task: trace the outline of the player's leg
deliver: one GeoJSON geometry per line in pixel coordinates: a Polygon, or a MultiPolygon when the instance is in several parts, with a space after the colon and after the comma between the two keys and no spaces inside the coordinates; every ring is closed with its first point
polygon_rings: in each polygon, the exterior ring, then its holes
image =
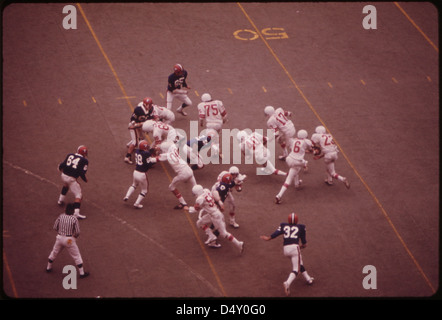
{"type": "Polygon", "coordinates": [[[289,187],[293,182],[295,173],[295,170],[292,168],[290,168],[286,179],[281,188],[278,194],[276,195],[275,200],[276,204],[280,204],[283,195],[289,187]]]}
{"type": "Polygon", "coordinates": [[[206,234],[207,235],[207,239],[204,243],[212,247],[220,247],[221,245],[216,243],[217,238],[214,234],[212,229],[209,227],[212,225],[212,221],[209,214],[206,214],[202,215],[200,211],[200,213],[199,218],[196,223],[197,227],[202,229],[206,234]]]}
{"type": "Polygon", "coordinates": [[[213,215],[211,216],[213,224],[218,231],[221,237],[225,238],[233,244],[239,249],[240,253],[242,253],[244,249],[244,242],[242,241],[238,241],[233,235],[228,232],[227,232],[225,223],[224,218],[224,217],[220,212],[219,214],[213,215]]]}
{"type": "Polygon", "coordinates": [[[328,157],[323,159],[326,165],[328,175],[335,179],[336,179],[344,183],[347,188],[351,187],[348,181],[347,178],[344,177],[336,173],[335,168],[335,162],[337,158],[337,155],[333,155],[332,157],[328,158],[328,157]]]}
{"type": "Polygon", "coordinates": [[[138,131],[134,129],[129,129],[131,140],[128,144],[128,149],[125,157],[124,160],[126,163],[133,164],[133,161],[131,160],[132,154],[134,150],[138,144],[139,137],[138,135],[138,131]]]}
{"type": "Polygon", "coordinates": [[[129,187],[123,200],[126,201],[130,198],[135,191],[138,186],[139,183],[136,176],[136,171],[134,170],[133,174],[133,178],[132,185],[129,187]]]}
{"type": "Polygon", "coordinates": [[[168,110],[172,110],[172,103],[174,99],[174,95],[171,91],[167,90],[166,95],[166,106],[168,110]]]}
{"type": "Polygon", "coordinates": [[[148,192],[148,182],[147,173],[143,173],[139,172],[137,174],[137,182],[141,189],[141,191],[136,200],[134,204],[134,207],[140,209],[144,206],[141,203],[145,198],[148,192]]]}
{"type": "Polygon", "coordinates": [[[177,112],[183,114],[181,115],[187,116],[187,114],[184,110],[184,108],[185,108],[192,105],[192,101],[190,99],[187,95],[188,94],[181,94],[177,95],[177,98],[183,102],[181,106],[179,108],[178,106],[177,112]]]}
{"type": "Polygon", "coordinates": [[[283,283],[286,294],[287,295],[289,295],[290,291],[290,287],[293,282],[296,278],[299,272],[299,261],[300,249],[298,245],[287,245],[285,246],[284,247],[284,255],[290,258],[290,259],[292,263],[292,270],[289,274],[287,280],[283,283]]]}
{"type": "Polygon", "coordinates": [[[225,202],[223,203],[229,207],[229,224],[235,228],[239,228],[239,224],[237,223],[235,218],[236,214],[235,213],[236,209],[235,200],[231,192],[229,192],[225,202]]]}
{"type": "Polygon", "coordinates": [[[74,194],[75,198],[74,203],[74,216],[78,218],[79,219],[84,219],[87,217],[85,216],[80,214],[80,210],[82,198],[82,191],[80,185],[77,181],[77,180],[73,178],[73,182],[72,180],[70,184],[70,189],[74,194]]]}
{"type": "Polygon", "coordinates": [[[304,165],[302,161],[297,161],[296,165],[293,167],[295,174],[294,172],[294,177],[293,181],[295,189],[299,189],[302,182],[299,177],[299,174],[304,165]]]}
{"type": "Polygon", "coordinates": [[[169,185],[169,189],[175,196],[178,199],[179,203],[178,205],[173,208],[175,209],[182,209],[187,206],[187,204],[179,190],[176,188],[177,184],[184,180],[182,179],[185,178],[182,173],[178,173],[172,180],[171,184],[169,185]]]}
{"type": "Polygon", "coordinates": [[[67,183],[63,183],[63,184],[59,197],[58,202],[57,202],[60,206],[64,204],[66,195],[69,190],[69,185],[67,183]]]}

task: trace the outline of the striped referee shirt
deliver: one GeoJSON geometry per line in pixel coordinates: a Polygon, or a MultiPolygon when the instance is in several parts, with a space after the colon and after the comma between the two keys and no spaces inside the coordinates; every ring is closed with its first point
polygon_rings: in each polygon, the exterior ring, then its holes
{"type": "Polygon", "coordinates": [[[59,235],[66,236],[71,236],[78,237],[80,233],[80,228],[78,220],[75,216],[71,215],[67,215],[66,213],[62,213],[56,220],[53,228],[57,231],[59,235]]]}

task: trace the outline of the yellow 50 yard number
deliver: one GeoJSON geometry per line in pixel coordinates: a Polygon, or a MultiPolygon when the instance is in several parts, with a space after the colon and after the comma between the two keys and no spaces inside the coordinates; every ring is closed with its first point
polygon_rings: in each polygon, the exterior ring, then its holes
{"type": "MultiPolygon", "coordinates": [[[[266,40],[282,39],[286,39],[289,38],[287,34],[284,29],[284,28],[275,27],[271,27],[269,28],[265,28],[261,30],[262,35],[263,35],[266,40]]],[[[239,40],[246,41],[256,40],[259,36],[257,32],[252,30],[246,29],[241,29],[233,32],[234,37],[239,40]]]]}

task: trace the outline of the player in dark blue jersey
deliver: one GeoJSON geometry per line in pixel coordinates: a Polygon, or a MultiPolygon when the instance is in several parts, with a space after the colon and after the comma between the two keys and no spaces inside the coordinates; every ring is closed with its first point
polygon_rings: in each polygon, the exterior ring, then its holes
{"type": "Polygon", "coordinates": [[[286,295],[290,295],[290,285],[295,279],[299,272],[303,275],[308,284],[313,284],[314,278],[310,277],[304,267],[301,252],[301,248],[305,248],[307,244],[306,235],[306,227],[302,224],[298,224],[298,217],[296,213],[291,213],[288,218],[288,223],[281,223],[277,230],[269,236],[263,235],[261,239],[268,241],[273,239],[283,234],[283,249],[284,255],[290,258],[292,262],[292,270],[287,280],[283,284],[286,295]]]}
{"type": "Polygon", "coordinates": [[[201,136],[196,137],[187,141],[187,147],[189,151],[187,153],[187,161],[191,166],[192,170],[196,170],[203,167],[203,162],[199,155],[197,157],[193,152],[193,147],[197,145],[197,150],[198,154],[203,148],[208,147],[210,146],[211,138],[210,136],[201,135],[201,136]],[[195,163],[196,160],[199,163],[195,163]]]}
{"type": "Polygon", "coordinates": [[[71,153],[67,155],[64,161],[59,164],[58,168],[61,173],[61,179],[63,183],[63,186],[60,193],[58,203],[59,205],[63,205],[65,200],[66,195],[69,190],[73,193],[75,197],[74,204],[74,215],[78,218],[82,219],[87,218],[83,215],[80,215],[80,209],[82,197],[82,192],[81,187],[77,180],[78,180],[79,176],[84,182],[88,182],[86,175],[88,168],[88,159],[86,158],[88,154],[88,150],[86,146],[82,145],[77,148],[77,153],[71,153]]]}
{"type": "Polygon", "coordinates": [[[142,139],[143,132],[142,131],[142,126],[145,121],[154,118],[153,110],[154,111],[152,98],[146,97],[135,108],[131,116],[129,125],[128,126],[131,138],[131,141],[127,144],[128,148],[126,155],[124,159],[125,163],[133,164],[131,157],[133,152],[138,146],[139,141],[142,139]]]}
{"type": "Polygon", "coordinates": [[[169,75],[166,96],[167,109],[172,110],[172,103],[175,98],[179,99],[183,104],[176,110],[180,113],[186,117],[187,114],[183,109],[193,104],[187,94],[190,88],[186,82],[188,73],[179,63],[174,66],[174,72],[169,75]]]}
{"type": "Polygon", "coordinates": [[[149,161],[152,155],[148,142],[143,139],[139,144],[139,148],[135,152],[135,160],[136,166],[133,172],[133,179],[132,184],[129,188],[123,200],[127,201],[134,192],[139,185],[141,190],[134,204],[135,209],[136,208],[140,209],[144,206],[141,203],[146,196],[149,190],[148,171],[154,164],[149,161]]]}

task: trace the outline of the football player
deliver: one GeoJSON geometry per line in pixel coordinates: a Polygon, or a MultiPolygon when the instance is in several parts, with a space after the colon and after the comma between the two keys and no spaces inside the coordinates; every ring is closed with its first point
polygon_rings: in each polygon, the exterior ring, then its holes
{"type": "Polygon", "coordinates": [[[176,98],[182,102],[182,106],[178,107],[177,112],[183,114],[181,115],[187,116],[187,114],[183,109],[192,105],[192,102],[188,96],[188,91],[190,88],[187,84],[186,80],[188,75],[187,71],[183,68],[181,64],[175,64],[173,73],[169,75],[168,79],[168,83],[166,95],[166,99],[167,109],[172,110],[172,101],[176,98]]]}
{"type": "Polygon", "coordinates": [[[139,143],[139,148],[135,152],[135,160],[136,166],[133,172],[133,177],[132,184],[129,188],[123,200],[127,201],[134,192],[139,185],[141,190],[134,204],[135,209],[136,208],[140,209],[144,206],[141,203],[146,196],[149,190],[148,171],[152,166],[153,164],[150,160],[151,154],[149,145],[147,141],[143,140],[139,143]]]}
{"type": "Polygon", "coordinates": [[[134,149],[138,147],[138,143],[142,138],[142,126],[145,121],[153,118],[153,102],[151,98],[147,97],[135,107],[133,114],[132,113],[128,127],[131,137],[131,141],[127,144],[128,148],[127,153],[124,159],[125,163],[133,164],[131,157],[134,149]]]}
{"type": "Polygon", "coordinates": [[[80,214],[80,209],[82,198],[82,190],[80,185],[78,181],[79,176],[84,182],[88,182],[86,175],[88,168],[88,159],[86,158],[88,154],[88,149],[85,145],[80,145],[77,149],[77,153],[69,153],[66,157],[64,161],[59,164],[58,169],[61,173],[61,178],[63,185],[59,197],[58,204],[63,206],[65,199],[66,195],[69,190],[73,193],[75,197],[74,204],[74,214],[77,218],[82,219],[86,218],[86,216],[80,214]]]}

